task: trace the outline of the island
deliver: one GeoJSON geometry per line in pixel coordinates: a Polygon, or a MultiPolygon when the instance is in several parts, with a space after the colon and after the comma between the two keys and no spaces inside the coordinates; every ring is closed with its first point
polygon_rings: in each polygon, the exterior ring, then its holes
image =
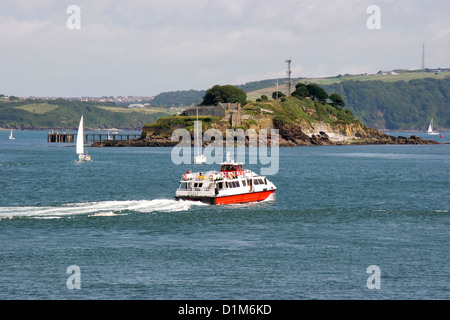
{"type": "MultiPolygon", "coordinates": [[[[159,118],[156,122],[144,125],[140,137],[124,141],[102,141],[93,143],[92,147],[172,147],[180,143],[176,138],[173,142],[172,133],[177,129],[185,129],[189,131],[194,143],[194,124],[197,119],[202,122],[202,133],[210,129],[219,130],[224,138],[223,145],[226,146],[226,129],[242,130],[248,134],[258,134],[263,130],[277,129],[279,134],[279,147],[288,147],[322,145],[356,145],[379,144],[438,144],[437,141],[427,140],[414,135],[407,137],[400,136],[396,137],[385,134],[378,130],[367,126],[355,117],[350,110],[345,108],[345,103],[339,95],[335,94],[328,95],[318,85],[306,85],[299,83],[293,93],[289,96],[285,96],[280,92],[276,93],[273,100],[269,100],[265,95],[255,101],[246,101],[245,92],[233,86],[216,86],[207,90],[202,103],[190,106],[180,115],[159,118]]],[[[207,146],[211,142],[203,141],[203,146],[207,146]]]]}

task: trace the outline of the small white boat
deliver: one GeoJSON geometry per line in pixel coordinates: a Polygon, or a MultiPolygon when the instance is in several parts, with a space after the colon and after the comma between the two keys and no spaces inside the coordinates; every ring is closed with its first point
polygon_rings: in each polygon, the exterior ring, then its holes
{"type": "Polygon", "coordinates": [[[84,129],[83,116],[81,116],[81,118],[79,126],[77,135],[76,148],[76,153],[78,154],[79,158],[78,160],[83,161],[91,161],[91,156],[86,153],[88,152],[85,152],[84,143],[84,129]]]}
{"type": "Polygon", "coordinates": [[[15,140],[15,137],[14,139],[13,135],[12,128],[9,136],[9,140],[15,140]]]}
{"type": "Polygon", "coordinates": [[[435,131],[434,132],[433,125],[433,119],[432,117],[429,125],[428,128],[428,135],[437,135],[440,133],[435,131]]]}
{"type": "Polygon", "coordinates": [[[206,162],[207,158],[202,154],[199,154],[194,157],[194,163],[197,164],[201,164],[206,162]]]}

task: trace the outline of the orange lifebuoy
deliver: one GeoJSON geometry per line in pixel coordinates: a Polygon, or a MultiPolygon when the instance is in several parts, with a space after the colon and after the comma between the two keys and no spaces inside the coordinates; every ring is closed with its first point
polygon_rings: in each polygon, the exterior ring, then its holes
{"type": "Polygon", "coordinates": [[[229,174],[230,179],[231,178],[235,177],[234,176],[234,175],[231,171],[229,174]]]}
{"type": "Polygon", "coordinates": [[[209,178],[211,181],[215,178],[214,177],[213,175],[210,175],[209,178]]]}
{"type": "Polygon", "coordinates": [[[187,179],[187,175],[185,174],[181,177],[185,180],[187,179]]]}

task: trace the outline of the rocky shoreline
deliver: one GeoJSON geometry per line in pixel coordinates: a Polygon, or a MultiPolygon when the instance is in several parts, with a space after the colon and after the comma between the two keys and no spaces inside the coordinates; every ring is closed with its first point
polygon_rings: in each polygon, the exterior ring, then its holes
{"type": "MultiPolygon", "coordinates": [[[[376,136],[366,137],[361,137],[357,139],[353,139],[333,141],[326,132],[320,132],[317,134],[307,135],[301,131],[296,132],[290,131],[285,132],[280,130],[279,143],[279,147],[319,146],[330,145],[380,145],[384,144],[395,145],[419,145],[440,144],[439,142],[431,140],[427,140],[414,135],[407,137],[400,136],[395,137],[380,133],[376,136]]],[[[145,137],[141,136],[140,138],[133,138],[129,140],[115,140],[101,141],[93,143],[91,147],[173,147],[180,143],[177,141],[171,141],[170,137],[155,136],[151,137],[145,137]]],[[[271,146],[271,140],[268,136],[266,145],[271,146]]],[[[203,147],[208,146],[211,142],[203,142],[203,147]]],[[[223,146],[226,146],[226,141],[224,138],[223,146]]],[[[248,146],[248,138],[245,145],[248,146]]],[[[190,145],[193,145],[194,139],[190,145]]]]}

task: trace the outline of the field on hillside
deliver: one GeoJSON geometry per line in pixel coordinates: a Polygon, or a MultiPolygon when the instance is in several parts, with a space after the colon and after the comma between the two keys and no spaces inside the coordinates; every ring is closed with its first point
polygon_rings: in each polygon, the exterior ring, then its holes
{"type": "Polygon", "coordinates": [[[98,108],[113,112],[126,113],[134,113],[149,114],[162,113],[166,113],[170,115],[175,114],[178,112],[175,110],[167,110],[167,108],[161,107],[141,108],[128,108],[124,107],[106,106],[102,106],[98,108]]]}
{"type": "Polygon", "coordinates": [[[27,111],[31,113],[40,114],[44,114],[51,111],[56,109],[60,107],[57,105],[45,103],[31,103],[25,105],[14,107],[17,109],[19,109],[27,111]]]}
{"type": "MultiPolygon", "coordinates": [[[[407,82],[414,79],[422,79],[426,78],[443,79],[450,76],[450,72],[441,72],[437,74],[429,72],[407,72],[405,73],[401,73],[397,75],[354,75],[338,77],[322,78],[310,78],[302,80],[303,83],[314,83],[320,85],[326,85],[350,80],[361,81],[379,81],[388,82],[403,81],[407,82]]],[[[276,91],[278,87],[275,85],[273,86],[253,91],[247,93],[247,99],[253,101],[262,96],[260,95],[266,95],[270,99],[272,99],[272,93],[276,91]]],[[[287,92],[287,87],[286,83],[280,83],[277,90],[286,94],[287,92]]],[[[295,82],[292,89],[292,92],[295,88],[295,82]]]]}
{"type": "Polygon", "coordinates": [[[4,99],[0,101],[0,128],[28,129],[72,129],[77,128],[81,114],[85,115],[85,127],[97,129],[108,128],[133,129],[140,130],[144,124],[154,122],[159,118],[163,116],[169,116],[176,114],[176,110],[168,110],[164,107],[146,108],[130,108],[95,102],[75,101],[71,101],[63,99],[45,100],[35,100],[27,99],[11,101],[4,99]]]}

